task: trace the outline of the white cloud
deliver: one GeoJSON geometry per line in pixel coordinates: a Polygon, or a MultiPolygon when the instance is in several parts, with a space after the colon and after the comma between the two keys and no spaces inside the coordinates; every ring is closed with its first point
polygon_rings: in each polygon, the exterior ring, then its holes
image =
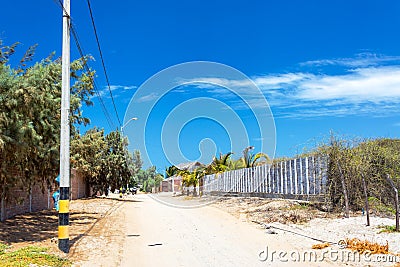
{"type": "Polygon", "coordinates": [[[377,54],[368,52],[364,53],[361,53],[352,58],[345,58],[329,59],[315,60],[304,62],[299,65],[304,66],[318,66],[337,65],[351,67],[361,67],[376,66],[388,64],[395,64],[400,62],[400,56],[389,56],[377,54]]]}
{"type": "Polygon", "coordinates": [[[198,88],[205,89],[210,89],[215,88],[215,85],[228,88],[239,87],[247,87],[254,84],[250,83],[252,82],[248,80],[230,80],[225,78],[215,77],[206,77],[208,78],[198,77],[200,78],[196,78],[188,80],[188,79],[179,81],[180,84],[187,84],[194,85],[198,88]]]}
{"type": "MultiPolygon", "coordinates": [[[[138,86],[130,85],[132,86],[120,85],[110,85],[110,88],[112,91],[117,90],[127,90],[136,89],[137,87],[138,86]]],[[[108,90],[108,86],[107,88],[106,86],[104,90],[108,90]]]]}
{"type": "MultiPolygon", "coordinates": [[[[298,72],[292,73],[263,75],[252,77],[253,80],[265,96],[274,114],[283,117],[308,117],[331,116],[366,115],[375,116],[391,116],[400,112],[400,64],[390,66],[372,66],[347,70],[344,74],[337,75],[319,74],[298,72]]],[[[231,106],[240,109],[247,109],[248,107],[245,103],[232,99],[232,93],[215,85],[229,88],[241,96],[246,96],[250,100],[246,103],[253,108],[265,108],[265,102],[255,97],[249,89],[252,81],[244,80],[231,80],[218,77],[214,78],[199,78],[193,80],[197,87],[230,101],[231,106]]]]}
{"type": "Polygon", "coordinates": [[[138,98],[137,102],[146,102],[154,100],[158,98],[159,97],[158,94],[154,93],[152,93],[147,95],[146,95],[139,98],[138,98]]]}
{"type": "MultiPolygon", "coordinates": [[[[110,87],[106,86],[102,89],[98,91],[98,95],[99,93],[100,97],[111,98],[109,90],[111,90],[112,93],[114,98],[118,97],[120,95],[118,94],[128,90],[138,89],[137,88],[137,86],[131,85],[110,85],[110,87]]],[[[97,93],[96,95],[93,97],[97,97],[97,93]]]]}
{"type": "Polygon", "coordinates": [[[321,75],[315,75],[310,79],[304,80],[299,82],[296,98],[303,100],[329,100],[340,99],[352,103],[358,103],[368,101],[374,102],[400,100],[400,66],[395,67],[376,67],[357,69],[348,74],[335,76],[321,75]]]}
{"type": "Polygon", "coordinates": [[[313,75],[305,73],[287,73],[285,74],[269,75],[252,77],[257,86],[264,90],[271,89],[275,89],[281,87],[282,85],[289,84],[295,84],[297,83],[311,78],[313,75]]]}

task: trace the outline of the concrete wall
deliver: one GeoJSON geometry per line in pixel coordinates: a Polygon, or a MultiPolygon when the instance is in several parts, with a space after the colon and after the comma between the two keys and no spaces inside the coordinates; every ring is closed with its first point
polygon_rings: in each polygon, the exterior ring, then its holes
{"type": "Polygon", "coordinates": [[[230,171],[218,174],[208,175],[204,177],[203,190],[204,194],[219,192],[246,193],[274,194],[282,196],[300,195],[302,196],[319,195],[324,195],[326,191],[328,176],[328,161],[327,157],[304,157],[276,163],[272,165],[264,165],[255,167],[230,171]]]}

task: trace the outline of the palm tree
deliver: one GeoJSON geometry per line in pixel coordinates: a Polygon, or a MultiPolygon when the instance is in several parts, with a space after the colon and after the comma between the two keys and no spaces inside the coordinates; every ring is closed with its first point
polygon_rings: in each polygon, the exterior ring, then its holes
{"type": "Polygon", "coordinates": [[[236,170],[240,169],[245,168],[245,167],[244,163],[243,158],[239,158],[238,160],[230,160],[229,169],[232,170],[236,170]]]}
{"type": "MultiPolygon", "coordinates": [[[[181,177],[182,177],[182,193],[184,193],[183,190],[184,187],[190,187],[193,183],[193,178],[192,173],[187,170],[183,170],[177,169],[177,173],[176,174],[181,177]]],[[[187,195],[189,195],[189,189],[187,189],[187,195]]]]}
{"type": "Polygon", "coordinates": [[[167,178],[171,177],[175,175],[177,175],[180,170],[174,165],[172,166],[171,166],[165,169],[166,177],[167,178]]]}
{"type": "Polygon", "coordinates": [[[215,174],[224,172],[229,170],[230,160],[230,158],[233,153],[234,152],[229,152],[225,154],[220,153],[220,155],[218,159],[216,156],[213,157],[213,161],[207,166],[206,171],[209,175],[210,174],[214,173],[215,174]]]}
{"type": "Polygon", "coordinates": [[[264,153],[260,152],[255,154],[250,153],[250,151],[254,149],[254,146],[248,146],[250,147],[246,147],[243,151],[243,158],[242,158],[245,169],[246,168],[254,167],[258,165],[260,163],[256,161],[260,160],[259,159],[263,158],[268,162],[270,162],[270,159],[268,155],[264,153]]]}

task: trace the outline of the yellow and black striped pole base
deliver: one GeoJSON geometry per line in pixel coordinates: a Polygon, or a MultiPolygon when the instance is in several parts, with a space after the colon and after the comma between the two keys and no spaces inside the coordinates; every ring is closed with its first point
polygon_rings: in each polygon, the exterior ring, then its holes
{"type": "Polygon", "coordinates": [[[58,245],[59,249],[65,253],[69,253],[69,191],[70,187],[60,187],[59,213],[58,240],[58,245]]]}

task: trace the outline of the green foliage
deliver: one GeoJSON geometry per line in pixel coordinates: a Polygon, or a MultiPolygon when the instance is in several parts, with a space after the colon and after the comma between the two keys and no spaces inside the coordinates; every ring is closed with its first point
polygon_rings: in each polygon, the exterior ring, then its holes
{"type": "Polygon", "coordinates": [[[44,248],[31,246],[27,247],[11,252],[4,252],[2,255],[0,252],[0,258],[1,266],[8,267],[12,267],[16,266],[20,267],[37,266],[58,266],[62,267],[67,266],[71,266],[71,262],[69,260],[60,258],[60,257],[46,253],[48,249],[44,248]]]}
{"type": "Polygon", "coordinates": [[[199,183],[200,180],[205,174],[206,173],[204,168],[198,168],[191,172],[190,172],[186,170],[180,170],[178,173],[178,175],[182,177],[182,186],[187,187],[191,187],[192,185],[194,190],[193,194],[194,196],[197,195],[196,188],[196,187],[199,183]]]}
{"type": "Polygon", "coordinates": [[[9,46],[3,46],[3,43],[1,39],[0,42],[0,64],[2,65],[7,63],[11,55],[13,55],[15,52],[16,47],[20,44],[17,42],[9,46]]]}
{"type": "Polygon", "coordinates": [[[83,135],[76,134],[71,141],[71,158],[72,166],[77,169],[78,173],[85,178],[86,181],[92,186],[98,186],[101,188],[106,187],[103,183],[107,177],[106,172],[106,158],[108,146],[105,138],[104,131],[95,128],[89,130],[83,135]]]}
{"type": "Polygon", "coordinates": [[[232,170],[236,170],[240,169],[245,168],[245,164],[243,158],[238,158],[240,159],[236,160],[231,159],[229,163],[229,169],[232,170]]]}
{"type": "MultiPolygon", "coordinates": [[[[171,166],[166,169],[166,177],[170,177],[175,175],[182,177],[182,185],[185,187],[189,187],[193,186],[194,190],[196,190],[196,186],[199,185],[201,189],[202,185],[202,179],[205,175],[222,173],[227,171],[245,168],[258,166],[258,164],[264,164],[270,162],[269,156],[264,153],[251,154],[250,151],[254,149],[254,147],[248,147],[242,151],[244,156],[237,160],[232,159],[233,152],[229,152],[225,154],[220,153],[219,157],[214,156],[211,163],[204,167],[200,167],[192,171],[186,170],[181,170],[175,166],[171,166]],[[263,158],[267,161],[264,162],[258,161],[263,158]]],[[[194,195],[196,195],[196,191],[194,191],[194,195]]]]}
{"type": "Polygon", "coordinates": [[[392,207],[384,204],[382,201],[375,197],[369,197],[368,199],[371,210],[372,209],[380,213],[389,214],[395,214],[395,209],[392,207]]]}
{"type": "Polygon", "coordinates": [[[382,225],[384,226],[379,226],[377,227],[382,229],[382,230],[378,232],[381,233],[397,233],[396,228],[396,226],[394,225],[382,225]]]}
{"type": "MultiPolygon", "coordinates": [[[[2,46],[0,41],[0,169],[0,197],[9,199],[9,188],[20,187],[29,190],[33,184],[41,184],[43,189],[52,184],[58,173],[59,160],[60,117],[61,95],[61,60],[53,59],[52,55],[41,61],[27,66],[27,62],[32,60],[36,46],[29,48],[18,66],[14,68],[8,64],[10,56],[14,55],[17,43],[10,46],[2,46]],[[19,176],[13,175],[12,169],[18,170],[19,176]]],[[[90,58],[84,58],[74,61],[71,65],[71,77],[72,81],[71,92],[71,131],[75,132],[74,124],[87,124],[89,120],[83,117],[81,109],[82,104],[91,105],[90,98],[93,93],[93,71],[85,72],[82,63],[90,58]]]]}
{"type": "Polygon", "coordinates": [[[128,182],[129,187],[139,187],[137,177],[138,174],[141,170],[142,164],[143,166],[143,160],[142,162],[140,151],[135,149],[133,155],[128,152],[127,151],[128,159],[129,159],[127,163],[128,163],[130,174],[128,182]]]}
{"type": "Polygon", "coordinates": [[[344,190],[343,184],[348,192],[348,199],[350,208],[357,210],[361,209],[365,205],[362,183],[362,179],[364,176],[367,185],[367,189],[370,199],[378,199],[381,206],[388,206],[393,205],[393,199],[392,190],[386,179],[387,173],[393,179],[397,187],[400,188],[400,139],[354,140],[350,140],[342,139],[332,135],[330,142],[318,148],[318,152],[329,156],[329,167],[328,171],[329,179],[329,198],[333,205],[337,207],[342,207],[344,202],[343,195],[344,190]],[[343,177],[344,184],[340,181],[343,177]]]}
{"type": "Polygon", "coordinates": [[[164,178],[160,173],[157,173],[155,165],[145,170],[140,170],[137,174],[135,178],[135,180],[139,182],[138,183],[142,185],[142,191],[147,192],[151,192],[153,187],[158,188],[164,178]]]}
{"type": "Polygon", "coordinates": [[[177,167],[173,165],[174,166],[171,166],[167,168],[166,168],[165,172],[166,174],[166,178],[171,177],[178,174],[180,170],[177,167]]]}
{"type": "Polygon", "coordinates": [[[200,171],[196,170],[192,172],[187,171],[185,170],[181,170],[178,175],[182,177],[182,185],[186,187],[192,186],[196,186],[198,185],[198,181],[200,177],[201,173],[200,171]]]}
{"type": "Polygon", "coordinates": [[[282,208],[284,209],[291,210],[306,210],[310,208],[310,207],[309,203],[296,203],[286,208],[282,208]]]}
{"type": "Polygon", "coordinates": [[[124,187],[128,184],[130,180],[131,174],[129,167],[131,165],[132,157],[129,153],[127,147],[128,143],[127,139],[122,137],[120,131],[115,131],[109,133],[106,137],[106,141],[108,146],[107,152],[107,156],[105,160],[107,172],[106,174],[109,186],[111,187],[112,192],[116,188],[124,187]]]}
{"type": "Polygon", "coordinates": [[[249,152],[255,148],[253,146],[249,146],[243,150],[243,156],[242,161],[243,159],[243,164],[244,168],[249,168],[257,166],[258,162],[261,158],[264,158],[266,160],[266,164],[270,162],[270,159],[267,154],[261,152],[254,154],[253,154],[249,152]]]}
{"type": "Polygon", "coordinates": [[[7,248],[8,250],[9,246],[3,243],[0,243],[0,255],[4,254],[7,248]]]}
{"type": "Polygon", "coordinates": [[[132,178],[130,182],[131,184],[135,184],[138,182],[133,178],[135,178],[135,174],[137,174],[142,167],[143,163],[142,158],[141,160],[141,155],[139,150],[134,150],[134,152],[131,164],[132,175],[131,178],[132,178]]]}
{"type": "Polygon", "coordinates": [[[137,168],[141,166],[140,153],[136,152],[136,161],[133,160],[132,156],[128,151],[127,147],[128,143],[127,139],[122,137],[119,131],[110,132],[108,135],[104,135],[104,131],[95,128],[87,131],[83,136],[76,134],[71,142],[71,159],[73,165],[77,170],[86,180],[93,189],[95,193],[99,192],[107,194],[110,187],[112,191],[125,186],[132,181],[134,175],[138,172],[137,168]]]}
{"type": "Polygon", "coordinates": [[[206,171],[204,171],[208,174],[215,173],[221,173],[229,170],[230,162],[230,157],[232,156],[233,152],[229,152],[225,154],[220,153],[220,156],[218,157],[214,156],[212,162],[206,167],[206,171]]]}

